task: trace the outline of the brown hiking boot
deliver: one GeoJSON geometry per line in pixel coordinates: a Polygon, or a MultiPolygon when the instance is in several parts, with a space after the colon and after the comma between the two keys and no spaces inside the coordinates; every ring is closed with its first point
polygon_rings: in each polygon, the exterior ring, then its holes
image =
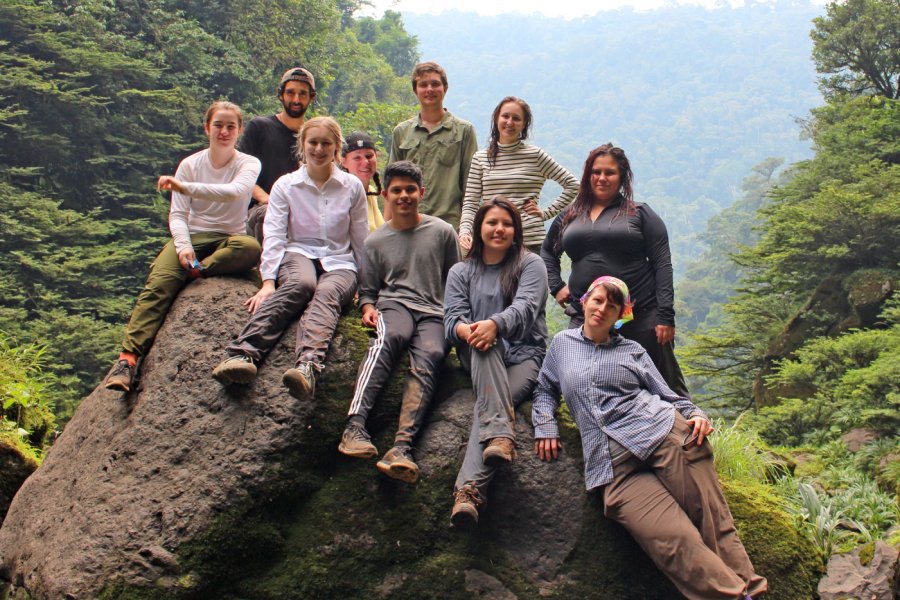
{"type": "Polygon", "coordinates": [[[316,384],[316,370],[312,362],[302,362],[295,368],[289,369],[283,374],[282,382],[288,389],[291,395],[300,400],[311,400],[314,396],[316,384]]]}
{"type": "Polygon", "coordinates": [[[472,529],[477,525],[479,516],[479,508],[482,508],[485,503],[476,486],[470,483],[466,483],[461,489],[454,491],[454,504],[451,514],[451,521],[454,526],[459,529],[466,530],[472,529]]]}
{"type": "Polygon", "coordinates": [[[212,375],[216,380],[225,385],[234,384],[240,384],[244,385],[248,384],[254,380],[257,374],[257,366],[251,357],[244,355],[235,355],[227,358],[214,368],[212,375]]]}
{"type": "Polygon", "coordinates": [[[498,437],[490,440],[487,447],[484,449],[482,457],[484,464],[492,467],[496,467],[505,464],[512,463],[516,456],[515,446],[513,440],[508,438],[498,437]]]}
{"type": "Polygon", "coordinates": [[[394,446],[385,454],[383,458],[376,463],[376,466],[381,472],[389,477],[403,481],[407,483],[416,483],[419,474],[417,464],[414,462],[412,448],[407,446],[394,446]]]}
{"type": "Polygon", "coordinates": [[[128,361],[124,359],[120,359],[115,364],[106,379],[105,384],[106,389],[115,391],[130,392],[135,372],[135,367],[132,367],[128,361]]]}
{"type": "Polygon", "coordinates": [[[343,433],[341,441],[338,447],[339,452],[351,457],[362,458],[371,458],[376,456],[378,452],[376,447],[371,442],[371,438],[365,428],[355,423],[348,423],[343,433]]]}

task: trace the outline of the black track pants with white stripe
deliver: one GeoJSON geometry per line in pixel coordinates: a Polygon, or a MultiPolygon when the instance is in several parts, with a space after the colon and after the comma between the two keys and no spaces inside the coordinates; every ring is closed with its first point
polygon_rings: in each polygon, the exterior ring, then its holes
{"type": "Polygon", "coordinates": [[[395,441],[411,444],[422,425],[434,390],[435,379],[448,349],[444,336],[442,317],[412,310],[397,302],[385,302],[379,309],[375,336],[371,341],[366,355],[359,368],[354,395],[348,412],[349,416],[359,415],[366,419],[378,396],[405,350],[409,351],[410,367],[404,388],[398,427],[395,441]]]}

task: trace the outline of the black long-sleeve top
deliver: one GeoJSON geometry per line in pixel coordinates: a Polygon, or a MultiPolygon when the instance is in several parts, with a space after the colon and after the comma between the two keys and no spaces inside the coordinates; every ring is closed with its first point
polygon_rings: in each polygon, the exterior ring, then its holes
{"type": "Polygon", "coordinates": [[[550,291],[555,295],[565,284],[561,275],[560,257],[562,250],[571,258],[572,268],[568,283],[571,296],[577,301],[586,291],[592,281],[602,275],[610,275],[623,280],[629,288],[636,316],[642,312],[656,308],[658,324],[674,326],[674,300],[673,273],[667,231],[662,219],[646,204],[637,203],[635,213],[629,216],[619,213],[621,197],[602,212],[593,223],[588,217],[576,218],[567,227],[562,238],[561,251],[554,249],[565,211],[554,220],[542,245],[541,256],[547,268],[550,291]]]}

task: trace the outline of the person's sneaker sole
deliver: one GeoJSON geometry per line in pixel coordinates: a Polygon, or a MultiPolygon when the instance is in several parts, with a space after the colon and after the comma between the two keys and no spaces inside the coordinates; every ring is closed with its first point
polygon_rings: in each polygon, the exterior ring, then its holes
{"type": "Polygon", "coordinates": [[[465,505],[451,513],[451,524],[457,529],[463,531],[469,531],[474,529],[478,523],[478,511],[473,505],[465,505]]]}
{"type": "Polygon", "coordinates": [[[113,391],[126,392],[131,392],[130,387],[127,383],[119,381],[110,381],[105,384],[105,389],[113,391]]]}
{"type": "Polygon", "coordinates": [[[288,370],[283,374],[282,382],[293,397],[299,400],[311,400],[314,394],[314,389],[307,385],[305,379],[299,369],[293,368],[288,370]]]}
{"type": "Polygon", "coordinates": [[[383,461],[379,461],[376,466],[380,472],[389,477],[408,483],[416,483],[419,475],[418,470],[402,464],[390,464],[383,461]]]}
{"type": "Polygon", "coordinates": [[[355,450],[347,448],[341,441],[338,447],[339,452],[350,457],[367,459],[369,458],[373,458],[378,455],[377,449],[373,444],[368,448],[359,448],[355,450]]]}
{"type": "Polygon", "coordinates": [[[258,370],[256,366],[252,364],[243,362],[235,362],[228,364],[223,362],[213,370],[212,377],[224,385],[236,384],[241,385],[246,385],[255,380],[258,370]]]}

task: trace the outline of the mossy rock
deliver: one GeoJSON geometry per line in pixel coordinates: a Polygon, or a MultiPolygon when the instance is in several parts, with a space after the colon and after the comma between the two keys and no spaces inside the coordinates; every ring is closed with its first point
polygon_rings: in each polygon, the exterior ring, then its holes
{"type": "Polygon", "coordinates": [[[1,525],[14,496],[25,480],[38,468],[39,462],[25,444],[11,434],[0,434],[0,523],[1,525]]]}
{"type": "MultiPolygon", "coordinates": [[[[242,300],[253,291],[248,284],[211,279],[190,284],[176,302],[145,364],[138,390],[124,397],[99,388],[83,402],[41,467],[23,487],[0,534],[0,575],[35,598],[177,599],[267,600],[301,598],[562,598],[633,599],[678,597],[675,591],[623,529],[603,518],[598,495],[585,493],[578,432],[562,412],[564,455],[554,464],[541,464],[533,454],[527,404],[516,424],[519,456],[513,467],[499,470],[477,530],[466,535],[450,528],[451,493],[468,434],[473,402],[468,380],[451,355],[440,377],[437,394],[416,454],[421,480],[412,486],[384,478],[370,461],[346,458],[336,451],[359,363],[369,337],[354,313],[342,319],[314,402],[291,399],[279,381],[292,362],[294,332],[290,330],[262,366],[257,381],[244,389],[224,389],[209,379],[209,370],[222,357],[222,347],[243,325],[242,300]]],[[[774,598],[809,598],[814,585],[802,556],[809,548],[798,539],[789,519],[780,517],[772,497],[729,490],[740,530],[758,570],[770,578],[774,598]]],[[[383,453],[392,444],[405,368],[401,364],[368,420],[374,442],[383,453]]]]}

